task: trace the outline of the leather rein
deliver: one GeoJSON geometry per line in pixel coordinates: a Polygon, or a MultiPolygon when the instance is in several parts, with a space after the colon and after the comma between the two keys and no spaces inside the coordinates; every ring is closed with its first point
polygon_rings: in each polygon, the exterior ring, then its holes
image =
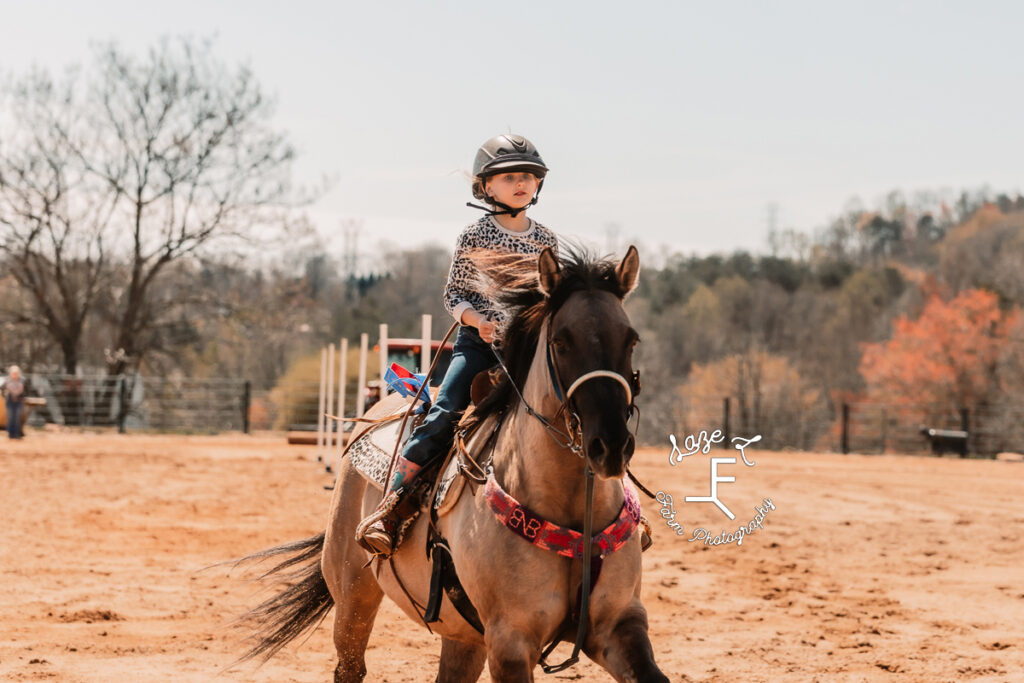
{"type": "MultiPolygon", "coordinates": [[[[596,370],[585,373],[575,380],[564,393],[561,388],[563,384],[551,354],[551,333],[549,325],[545,341],[545,354],[549,375],[556,397],[562,402],[551,421],[535,410],[526,400],[504,362],[500,353],[492,342],[491,347],[499,364],[529,415],[537,419],[559,447],[570,450],[579,457],[585,459],[582,430],[582,421],[572,401],[573,394],[587,381],[600,378],[610,378],[621,384],[626,393],[628,409],[627,420],[636,412],[633,387],[621,374],[608,370],[596,370]],[[560,429],[552,423],[564,414],[566,432],[560,429]]],[[[586,635],[589,613],[589,600],[592,586],[591,578],[593,535],[593,512],[594,474],[588,462],[585,468],[585,480],[586,486],[582,557],[582,570],[577,631],[572,654],[561,664],[553,665],[546,662],[547,658],[561,640],[564,628],[543,651],[539,662],[544,672],[548,674],[560,672],[578,663],[586,635]]],[[[639,372],[635,372],[633,378],[634,384],[639,385],[639,372]]],[[[488,463],[486,472],[491,472],[494,468],[488,463]]],[[[564,625],[571,628],[571,616],[564,625]]]]}
{"type": "MultiPolygon", "coordinates": [[[[596,370],[585,373],[575,380],[566,391],[562,391],[562,382],[551,355],[550,327],[545,342],[546,361],[553,390],[561,403],[552,420],[546,418],[535,410],[526,400],[508,369],[501,354],[492,342],[490,346],[501,368],[528,413],[539,421],[558,446],[571,451],[581,458],[585,458],[582,431],[582,421],[572,401],[573,394],[587,381],[604,377],[617,381],[625,389],[628,407],[627,420],[638,414],[634,386],[639,388],[639,371],[633,373],[633,386],[621,374],[608,370],[596,370]],[[565,431],[560,430],[553,422],[564,413],[565,431]]],[[[594,474],[588,463],[585,469],[586,485],[582,556],[582,571],[577,632],[571,656],[561,664],[553,665],[547,663],[546,659],[561,640],[561,636],[571,624],[571,617],[566,620],[565,627],[543,651],[539,662],[545,674],[556,673],[567,669],[579,662],[579,655],[582,650],[588,624],[593,546],[593,504],[594,474]]],[[[483,468],[473,459],[464,441],[464,431],[456,434],[456,449],[460,458],[464,455],[483,477],[470,472],[466,463],[460,463],[460,469],[467,478],[482,484],[494,467],[489,463],[483,468]]],[[[401,434],[408,418],[427,383],[425,381],[419,388],[409,406],[402,416],[401,434]]],[[[419,613],[418,604],[409,593],[397,573],[391,558],[391,570],[406,595],[419,613]]],[[[398,447],[397,442],[388,471],[388,480],[395,462],[398,447]]],[[[631,478],[644,493],[653,498],[652,494],[630,474],[631,478]]],[[[427,377],[431,377],[440,353],[431,364],[427,377]]],[[[443,344],[457,327],[455,322],[444,337],[443,344]]],[[[496,435],[499,421],[488,440],[496,435]]],[[[379,421],[390,421],[397,418],[392,416],[379,421]]],[[[352,421],[372,422],[366,418],[352,421]]],[[[639,423],[634,429],[634,439],[639,423]]]]}
{"type": "MultiPolygon", "coordinates": [[[[498,348],[491,342],[490,346],[499,364],[528,414],[538,420],[559,447],[570,450],[580,458],[585,456],[582,440],[582,421],[571,402],[573,395],[580,386],[589,380],[605,377],[612,379],[621,384],[626,393],[628,409],[628,419],[638,412],[634,399],[634,386],[639,386],[639,371],[633,373],[633,387],[621,374],[608,370],[596,370],[585,373],[575,380],[566,391],[562,390],[562,382],[551,354],[551,339],[549,326],[545,343],[545,356],[552,387],[557,398],[561,403],[553,418],[549,420],[535,410],[526,400],[508,369],[498,348]],[[552,423],[565,413],[565,432],[552,423]]],[[[634,429],[634,439],[638,425],[634,429]]]]}

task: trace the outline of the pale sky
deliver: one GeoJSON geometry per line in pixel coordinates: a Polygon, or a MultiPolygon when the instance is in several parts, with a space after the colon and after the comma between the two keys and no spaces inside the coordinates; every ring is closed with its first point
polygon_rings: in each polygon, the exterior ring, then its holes
{"type": "Polygon", "coordinates": [[[480,213],[463,205],[471,198],[465,176],[481,141],[510,129],[535,141],[552,172],[532,216],[560,233],[607,247],[608,225],[619,225],[618,243],[638,242],[654,260],[665,252],[765,251],[767,205],[777,204],[779,225],[808,231],[826,224],[855,195],[871,206],[890,190],[992,189],[1012,192],[1020,189],[1024,101],[1024,6],[1019,3],[857,2],[535,2],[193,2],[144,3],[107,0],[11,2],[0,0],[0,70],[19,74],[33,64],[55,69],[89,59],[89,41],[114,39],[139,53],[163,35],[217,36],[216,54],[228,64],[246,62],[278,103],[277,122],[299,149],[295,180],[313,184],[324,173],[337,181],[310,213],[332,255],[341,255],[340,223],[347,219],[362,220],[361,251],[383,238],[408,247],[430,241],[451,248],[460,229],[480,213]]]}

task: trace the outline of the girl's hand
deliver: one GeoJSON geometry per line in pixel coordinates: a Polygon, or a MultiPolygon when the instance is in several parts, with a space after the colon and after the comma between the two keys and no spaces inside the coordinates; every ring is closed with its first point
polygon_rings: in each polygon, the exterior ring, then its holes
{"type": "Polygon", "coordinates": [[[462,315],[460,322],[461,324],[477,328],[482,340],[487,343],[493,342],[496,337],[496,325],[485,316],[472,309],[467,309],[462,315]]]}
{"type": "Polygon", "coordinates": [[[496,325],[488,319],[482,317],[478,324],[477,328],[482,340],[487,343],[492,343],[496,337],[496,325]]]}

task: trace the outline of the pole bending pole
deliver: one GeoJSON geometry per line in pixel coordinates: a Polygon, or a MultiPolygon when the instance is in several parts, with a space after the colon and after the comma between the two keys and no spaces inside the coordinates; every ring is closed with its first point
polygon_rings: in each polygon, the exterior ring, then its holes
{"type": "Polygon", "coordinates": [[[317,419],[317,458],[318,462],[323,460],[325,395],[325,390],[327,349],[322,347],[321,354],[317,419]]]}
{"type": "Polygon", "coordinates": [[[356,404],[356,416],[361,418],[365,410],[366,369],[368,349],[368,333],[362,333],[360,339],[360,365],[359,369],[356,404]]]}

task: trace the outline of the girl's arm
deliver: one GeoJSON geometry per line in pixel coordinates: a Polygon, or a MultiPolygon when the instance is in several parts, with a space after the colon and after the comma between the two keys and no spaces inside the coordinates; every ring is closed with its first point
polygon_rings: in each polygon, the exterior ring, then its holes
{"type": "Polygon", "coordinates": [[[443,297],[446,310],[462,325],[476,328],[484,341],[489,343],[496,338],[496,326],[488,318],[476,310],[468,299],[476,276],[476,268],[467,255],[471,246],[464,232],[458,239],[443,297]]]}
{"type": "Polygon", "coordinates": [[[467,249],[465,232],[458,238],[448,277],[443,294],[443,302],[446,309],[455,319],[461,323],[465,311],[473,309],[472,304],[468,301],[470,280],[474,271],[473,266],[466,254],[467,249]]]}

